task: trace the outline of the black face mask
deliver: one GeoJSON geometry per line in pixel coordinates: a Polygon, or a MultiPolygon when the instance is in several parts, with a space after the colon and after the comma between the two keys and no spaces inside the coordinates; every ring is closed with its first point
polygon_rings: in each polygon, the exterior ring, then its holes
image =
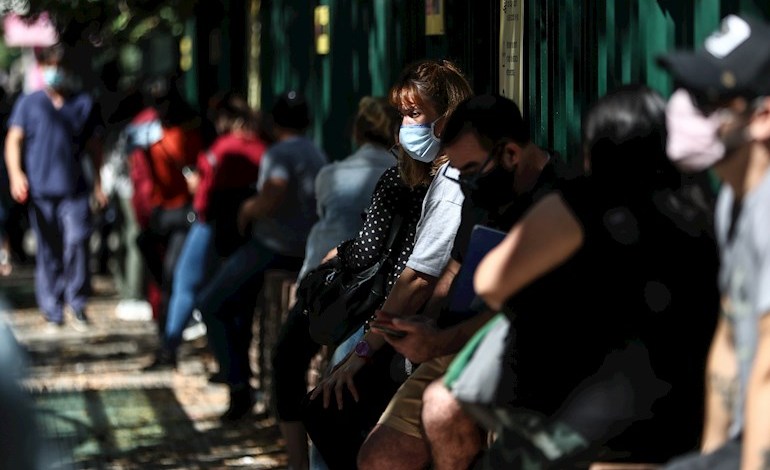
{"type": "Polygon", "coordinates": [[[499,163],[490,171],[476,178],[475,183],[472,188],[462,184],[462,190],[466,198],[469,198],[476,207],[487,210],[495,210],[507,205],[516,198],[516,194],[513,188],[513,184],[515,169],[509,170],[499,163]]]}

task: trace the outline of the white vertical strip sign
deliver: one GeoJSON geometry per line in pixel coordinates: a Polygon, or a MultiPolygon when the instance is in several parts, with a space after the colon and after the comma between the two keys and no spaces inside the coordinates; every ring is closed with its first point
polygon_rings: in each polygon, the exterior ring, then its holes
{"type": "Polygon", "coordinates": [[[524,0],[501,0],[500,28],[499,89],[500,94],[512,100],[521,108],[523,104],[523,58],[524,0]]]}

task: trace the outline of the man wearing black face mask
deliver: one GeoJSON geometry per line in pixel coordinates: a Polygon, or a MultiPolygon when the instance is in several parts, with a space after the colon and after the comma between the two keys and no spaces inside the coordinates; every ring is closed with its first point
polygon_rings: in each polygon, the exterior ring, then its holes
{"type": "Polygon", "coordinates": [[[452,165],[462,173],[458,181],[466,195],[461,224],[455,239],[452,257],[457,263],[462,263],[473,226],[479,224],[507,231],[534,202],[553,188],[555,182],[567,172],[556,155],[541,148],[530,140],[529,124],[524,121],[516,104],[504,97],[489,95],[482,95],[469,100],[456,110],[442,137],[442,142],[452,165]]]}
{"type": "MultiPolygon", "coordinates": [[[[439,281],[439,285],[451,285],[449,299],[454,289],[463,287],[452,283],[462,264],[474,225],[478,224],[505,231],[509,230],[534,202],[549,192],[566,173],[553,154],[542,149],[530,141],[529,127],[515,103],[504,97],[493,95],[481,95],[469,99],[460,104],[449,119],[442,134],[442,145],[451,165],[461,172],[456,180],[465,193],[461,224],[457,232],[450,262],[439,281]]],[[[478,311],[456,311],[445,306],[443,301],[433,298],[431,304],[441,308],[437,325],[426,317],[435,317],[429,310],[426,315],[400,319],[379,318],[371,326],[375,333],[379,325],[406,332],[405,336],[382,335],[394,348],[416,364],[457,352],[494,314],[482,308],[478,311]]],[[[432,449],[437,449],[432,457],[434,468],[466,468],[481,449],[482,439],[475,423],[450,402],[441,402],[440,420],[425,414],[429,408],[423,407],[422,419],[432,449]]],[[[426,393],[436,393],[433,386],[429,386],[426,393]]]]}

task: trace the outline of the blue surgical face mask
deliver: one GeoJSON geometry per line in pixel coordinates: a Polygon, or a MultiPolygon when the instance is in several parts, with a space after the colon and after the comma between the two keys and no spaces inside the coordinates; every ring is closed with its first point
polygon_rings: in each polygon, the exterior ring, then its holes
{"type": "Polygon", "coordinates": [[[58,67],[52,66],[48,66],[43,69],[43,80],[45,85],[49,88],[59,91],[78,92],[82,88],[82,83],[78,77],[58,67]]]}
{"type": "Polygon", "coordinates": [[[435,134],[435,128],[436,120],[430,124],[406,125],[401,125],[399,133],[399,142],[401,146],[412,159],[422,162],[430,163],[438,156],[440,148],[440,140],[435,134]]]}
{"type": "Polygon", "coordinates": [[[51,66],[43,68],[43,81],[45,85],[49,88],[56,89],[60,89],[64,84],[66,78],[64,73],[57,67],[49,67],[51,66]]]}

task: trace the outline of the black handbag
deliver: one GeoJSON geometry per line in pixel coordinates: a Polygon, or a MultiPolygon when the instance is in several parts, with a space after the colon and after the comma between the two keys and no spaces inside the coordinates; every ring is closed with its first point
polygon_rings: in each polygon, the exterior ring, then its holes
{"type": "Polygon", "coordinates": [[[392,254],[392,247],[401,230],[403,218],[400,214],[396,214],[391,225],[388,241],[379,260],[367,269],[355,272],[345,269],[337,259],[321,265],[307,274],[299,284],[297,292],[298,301],[302,303],[303,312],[309,316],[309,328],[312,339],[320,345],[338,345],[363,325],[384,302],[387,294],[387,281],[395,266],[392,254]]]}

